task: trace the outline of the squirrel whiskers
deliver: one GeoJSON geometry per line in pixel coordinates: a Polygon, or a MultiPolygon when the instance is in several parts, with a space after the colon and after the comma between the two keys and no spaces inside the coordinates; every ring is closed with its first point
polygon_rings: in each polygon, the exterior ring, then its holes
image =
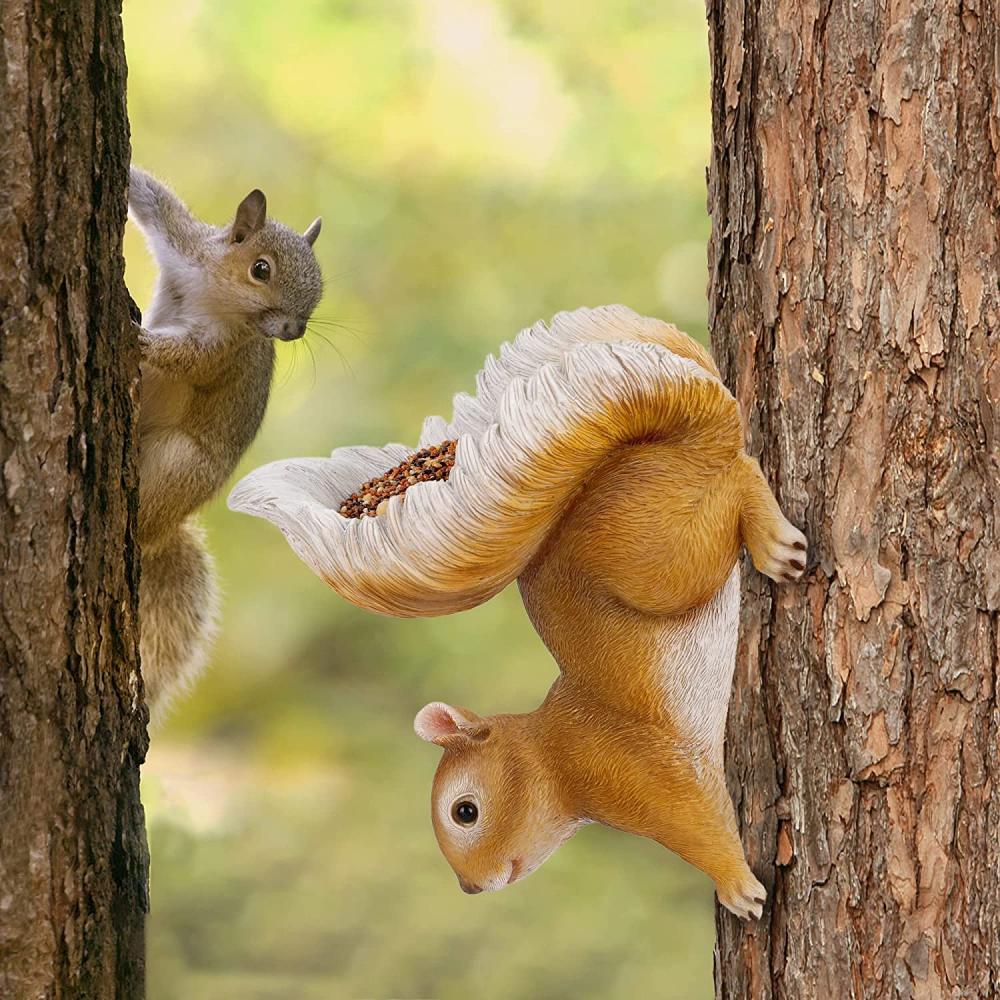
{"type": "Polygon", "coordinates": [[[131,168],[128,211],[145,236],[160,269],[153,297],[139,332],[142,380],[139,426],[140,491],[138,537],[143,552],[140,591],[141,659],[147,701],[156,714],[199,673],[215,628],[218,600],[215,572],[200,528],[190,516],[220,490],[257,434],[265,412],[274,369],[274,341],[299,339],[322,294],[322,277],[312,247],[321,229],[317,218],[302,235],[266,216],[266,197],[255,189],[239,204],[233,222],[220,228],[195,219],[171,189],[137,167],[131,168]]]}

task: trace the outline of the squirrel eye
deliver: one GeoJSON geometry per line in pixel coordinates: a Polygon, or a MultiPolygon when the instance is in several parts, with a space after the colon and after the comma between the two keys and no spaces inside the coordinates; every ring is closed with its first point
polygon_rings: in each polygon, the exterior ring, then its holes
{"type": "Polygon", "coordinates": [[[459,825],[466,826],[471,826],[477,821],[479,813],[478,809],[474,802],[467,800],[461,800],[454,805],[452,809],[452,817],[459,825]]]}
{"type": "Polygon", "coordinates": [[[253,279],[260,282],[267,282],[271,275],[271,267],[269,263],[266,259],[260,258],[255,261],[250,269],[250,274],[253,279]]]}

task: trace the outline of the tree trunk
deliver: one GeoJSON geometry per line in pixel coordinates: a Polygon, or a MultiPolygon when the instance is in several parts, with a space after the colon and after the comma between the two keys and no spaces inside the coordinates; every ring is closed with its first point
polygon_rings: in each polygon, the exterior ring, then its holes
{"type": "Polygon", "coordinates": [[[139,566],[133,535],[138,494],[132,420],[139,372],[137,348],[130,330],[121,251],[129,154],[120,6],[99,0],[60,4],[29,0],[5,0],[0,7],[0,382],[0,768],[0,996],[14,1000],[142,997],[147,858],[138,769],[146,750],[145,714],[138,671],[137,593],[139,566]]]}
{"type": "Polygon", "coordinates": [[[749,439],[790,519],[805,529],[812,548],[805,582],[777,587],[748,573],[742,633],[727,739],[727,772],[752,866],[771,898],[759,925],[746,927],[724,912],[717,914],[716,984],[719,997],[991,997],[1000,995],[1000,719],[995,693],[1000,651],[1000,539],[998,535],[1000,372],[998,221],[1000,217],[1000,8],[995,0],[905,3],[710,0],[708,7],[713,83],[711,322],[716,356],[747,417],[749,439]]]}

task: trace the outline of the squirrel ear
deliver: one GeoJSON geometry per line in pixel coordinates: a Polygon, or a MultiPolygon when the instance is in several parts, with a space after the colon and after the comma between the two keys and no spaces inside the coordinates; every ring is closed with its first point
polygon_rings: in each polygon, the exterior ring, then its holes
{"type": "Polygon", "coordinates": [[[483,720],[470,710],[456,708],[441,702],[432,702],[419,711],[414,720],[414,730],[423,740],[444,746],[454,738],[460,736],[476,737],[482,729],[483,720]]]}
{"type": "Polygon", "coordinates": [[[263,227],[266,217],[266,199],[263,193],[258,189],[254,189],[243,200],[238,207],[232,229],[232,242],[241,243],[249,236],[258,231],[263,227]]]}
{"type": "Polygon", "coordinates": [[[322,219],[318,216],[309,226],[302,235],[310,245],[314,244],[321,230],[322,219]]]}

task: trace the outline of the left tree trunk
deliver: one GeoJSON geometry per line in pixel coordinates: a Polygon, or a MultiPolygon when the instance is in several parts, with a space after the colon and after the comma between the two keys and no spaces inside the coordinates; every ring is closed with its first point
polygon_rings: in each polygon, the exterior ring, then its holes
{"type": "Polygon", "coordinates": [[[121,252],[129,147],[120,5],[96,0],[59,4],[28,0],[5,0],[0,7],[0,467],[0,939],[0,996],[6,998],[129,999],[143,996],[143,944],[147,859],[138,770],[146,749],[145,714],[138,668],[138,554],[132,540],[138,495],[132,419],[137,390],[138,356],[130,330],[121,252]]]}

